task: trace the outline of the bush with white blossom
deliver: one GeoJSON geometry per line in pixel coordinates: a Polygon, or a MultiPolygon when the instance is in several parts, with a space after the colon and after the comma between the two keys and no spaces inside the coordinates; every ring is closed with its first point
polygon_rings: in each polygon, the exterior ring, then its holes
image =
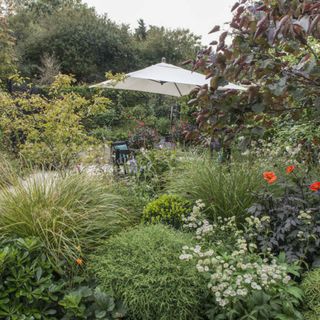
{"type": "MultiPolygon", "coordinates": [[[[217,316],[221,319],[240,319],[246,313],[255,315],[254,317],[245,319],[276,319],[276,315],[282,314],[293,318],[289,319],[302,319],[300,314],[296,309],[302,296],[301,290],[297,287],[289,274],[299,276],[297,267],[286,264],[284,254],[276,258],[269,254],[261,256],[257,253],[257,246],[253,243],[248,243],[244,235],[244,231],[238,229],[234,217],[226,219],[220,218],[213,224],[209,223],[205,218],[201,211],[205,207],[201,201],[197,201],[190,216],[184,218],[184,228],[195,232],[195,237],[199,240],[199,244],[194,247],[183,246],[180,260],[195,260],[197,270],[208,278],[208,289],[211,293],[213,306],[209,313],[212,317],[217,316]],[[264,305],[261,306],[260,299],[264,300],[264,305]]],[[[248,224],[247,230],[250,229],[248,224]]]]}

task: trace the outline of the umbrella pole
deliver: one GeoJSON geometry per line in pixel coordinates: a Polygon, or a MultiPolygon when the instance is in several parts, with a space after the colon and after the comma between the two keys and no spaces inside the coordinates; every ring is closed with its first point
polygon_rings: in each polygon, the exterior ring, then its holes
{"type": "Polygon", "coordinates": [[[181,98],[182,94],[179,88],[175,82],[174,84],[175,86],[180,95],[181,98]]]}

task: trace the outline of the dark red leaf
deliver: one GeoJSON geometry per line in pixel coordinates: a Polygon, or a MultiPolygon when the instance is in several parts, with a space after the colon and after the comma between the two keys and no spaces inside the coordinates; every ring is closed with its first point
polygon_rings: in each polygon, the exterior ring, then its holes
{"type": "Polygon", "coordinates": [[[309,33],[311,33],[316,27],[320,20],[320,14],[318,14],[313,20],[311,24],[310,25],[308,32],[309,33]]]}
{"type": "Polygon", "coordinates": [[[211,42],[210,41],[210,45],[217,45],[219,43],[215,40],[211,42]]]}
{"type": "Polygon", "coordinates": [[[240,3],[238,2],[236,2],[233,6],[231,10],[231,12],[232,12],[239,7],[240,3]]]}
{"type": "Polygon", "coordinates": [[[293,26],[293,30],[297,39],[303,44],[306,45],[307,43],[306,35],[304,31],[303,32],[303,28],[299,25],[295,24],[293,26]]]}
{"type": "Polygon", "coordinates": [[[245,11],[245,7],[243,6],[239,6],[237,10],[237,15],[239,16],[245,11]]]}
{"type": "Polygon", "coordinates": [[[292,17],[289,15],[285,15],[280,21],[278,26],[275,31],[273,41],[274,42],[278,35],[281,30],[284,26],[289,20],[292,17]]]}
{"type": "Polygon", "coordinates": [[[209,33],[209,34],[214,33],[220,31],[220,27],[221,26],[217,25],[213,27],[209,33]]]}
{"type": "Polygon", "coordinates": [[[223,32],[220,36],[219,39],[220,42],[224,42],[228,34],[228,31],[223,32]]]}
{"type": "Polygon", "coordinates": [[[258,7],[257,6],[256,11],[265,11],[267,9],[266,5],[262,5],[258,7]]]}
{"type": "Polygon", "coordinates": [[[255,33],[254,38],[255,39],[261,35],[262,33],[266,31],[269,25],[269,18],[267,14],[266,16],[261,19],[258,23],[257,25],[257,29],[255,33]]]}

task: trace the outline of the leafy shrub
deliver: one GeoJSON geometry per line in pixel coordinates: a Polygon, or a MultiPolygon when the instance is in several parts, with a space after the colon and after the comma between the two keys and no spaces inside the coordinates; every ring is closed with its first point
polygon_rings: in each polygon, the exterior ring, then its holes
{"type": "Polygon", "coordinates": [[[101,127],[99,127],[91,131],[92,136],[98,140],[103,142],[110,141],[124,141],[128,140],[128,129],[119,127],[115,128],[101,127]]]}
{"type": "Polygon", "coordinates": [[[172,171],[177,165],[177,161],[176,152],[169,150],[146,150],[139,154],[137,158],[138,170],[136,175],[137,181],[146,183],[150,186],[150,190],[152,194],[156,194],[160,192],[165,188],[168,178],[172,171]]]}
{"type": "Polygon", "coordinates": [[[2,189],[0,193],[0,230],[2,234],[23,237],[37,236],[47,248],[46,254],[53,260],[58,261],[63,258],[73,265],[75,260],[91,248],[95,247],[97,242],[118,230],[124,221],[121,217],[120,198],[109,193],[103,180],[97,177],[88,176],[84,174],[76,175],[70,175],[63,177],[56,174],[47,175],[43,173],[31,177],[24,181],[19,179],[16,184],[10,188],[2,189]]]}
{"type": "MultiPolygon", "coordinates": [[[[98,288],[94,289],[86,286],[86,279],[82,277],[73,277],[65,270],[59,274],[45,254],[46,249],[37,238],[30,238],[10,239],[2,240],[0,244],[0,318],[5,319],[62,319],[66,320],[70,319],[101,319],[106,316],[119,316],[125,312],[121,310],[121,304],[116,305],[112,297],[102,291],[98,288]]],[[[60,265],[63,267],[63,260],[60,265]]],[[[78,274],[82,270],[78,269],[78,274]]]]}
{"type": "Polygon", "coordinates": [[[311,311],[308,312],[308,317],[305,318],[308,319],[319,319],[320,317],[320,267],[309,272],[307,272],[301,284],[301,287],[304,292],[305,296],[304,302],[305,300],[306,305],[311,311]]]}
{"type": "Polygon", "coordinates": [[[143,126],[138,126],[133,132],[130,136],[129,140],[131,148],[141,149],[139,148],[144,148],[148,149],[153,147],[154,145],[158,140],[158,136],[157,132],[153,129],[149,127],[143,126]]]}
{"type": "Polygon", "coordinates": [[[158,118],[155,124],[156,124],[156,128],[158,132],[162,135],[165,135],[169,133],[170,129],[171,121],[170,119],[161,117],[162,118],[158,118]]]}
{"type": "Polygon", "coordinates": [[[255,201],[254,191],[258,191],[262,183],[260,175],[262,174],[256,167],[245,163],[236,163],[228,165],[218,165],[213,161],[202,157],[199,159],[192,159],[189,163],[185,163],[182,170],[176,170],[176,173],[172,175],[168,189],[174,193],[182,196],[194,202],[199,199],[203,200],[206,206],[206,213],[209,219],[213,221],[219,216],[224,217],[229,217],[236,215],[238,221],[242,221],[247,214],[246,209],[252,205],[255,201]]]}
{"type": "Polygon", "coordinates": [[[204,295],[203,283],[194,266],[185,264],[179,260],[178,254],[184,244],[192,245],[193,243],[189,235],[171,229],[162,225],[148,225],[137,228],[125,233],[120,234],[108,240],[96,256],[93,256],[91,266],[100,281],[101,288],[111,288],[116,298],[123,299],[131,319],[157,319],[161,320],[194,319],[199,319],[202,307],[202,299],[204,295]]]}
{"type": "Polygon", "coordinates": [[[276,255],[284,251],[289,262],[298,260],[303,261],[311,265],[318,265],[320,254],[320,215],[319,196],[318,192],[310,190],[312,180],[300,166],[288,166],[286,170],[287,174],[283,175],[272,172],[276,180],[272,182],[268,180],[271,185],[258,194],[259,201],[247,211],[254,216],[247,221],[254,227],[252,232],[247,233],[250,240],[256,242],[260,250],[263,252],[270,250],[276,255]]]}
{"type": "Polygon", "coordinates": [[[4,155],[0,155],[0,188],[5,187],[7,187],[11,185],[17,180],[17,176],[16,171],[10,161],[4,155]]]}
{"type": "Polygon", "coordinates": [[[190,202],[178,196],[174,195],[169,195],[165,194],[156,199],[151,202],[144,208],[143,215],[143,221],[151,223],[159,223],[159,222],[171,225],[177,228],[179,228],[182,222],[182,217],[188,215],[190,210],[190,202]]]}
{"type": "Polygon", "coordinates": [[[65,313],[64,319],[111,319],[120,319],[124,318],[126,314],[126,310],[121,302],[116,302],[113,297],[109,294],[105,292],[101,291],[100,287],[93,289],[87,286],[82,286],[64,295],[63,299],[59,301],[59,304],[65,313]]]}
{"type": "Polygon", "coordinates": [[[32,316],[40,320],[42,316],[45,319],[49,318],[57,313],[57,301],[62,298],[64,289],[67,285],[54,270],[52,265],[41,251],[41,244],[35,239],[19,239],[12,243],[1,243],[0,254],[0,314],[1,318],[8,319],[27,319],[32,316]]]}
{"type": "Polygon", "coordinates": [[[21,155],[30,162],[35,165],[44,166],[48,168],[61,169],[67,168],[76,160],[79,153],[85,145],[94,144],[95,140],[88,136],[83,123],[94,115],[104,111],[110,100],[100,96],[93,96],[91,100],[88,100],[75,93],[67,93],[63,90],[66,88],[70,89],[75,81],[72,77],[59,74],[50,87],[50,92],[49,97],[45,97],[39,94],[30,95],[21,93],[13,95],[0,92],[0,98],[2,105],[0,112],[0,124],[4,134],[3,142],[7,150],[12,152],[16,155],[21,155]]]}
{"type": "Polygon", "coordinates": [[[184,227],[194,231],[199,243],[196,247],[184,246],[180,259],[186,261],[197,260],[196,268],[208,281],[208,287],[212,296],[211,301],[208,305],[207,314],[209,319],[223,319],[227,320],[250,319],[262,320],[277,319],[303,319],[298,308],[302,298],[302,292],[295,283],[291,280],[290,273],[299,276],[298,267],[287,265],[284,254],[276,258],[272,256],[261,256],[255,251],[256,246],[245,240],[243,231],[237,228],[234,217],[227,219],[220,218],[217,223],[211,224],[201,214],[202,203],[198,202],[190,216],[186,218],[184,227]]]}

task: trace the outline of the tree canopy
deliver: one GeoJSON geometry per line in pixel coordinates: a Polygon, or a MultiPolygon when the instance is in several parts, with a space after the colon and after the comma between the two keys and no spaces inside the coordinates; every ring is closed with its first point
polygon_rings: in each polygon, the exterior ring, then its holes
{"type": "MultiPolygon", "coordinates": [[[[150,64],[160,62],[162,57],[166,57],[168,62],[177,64],[196,53],[199,48],[199,37],[185,29],[169,30],[163,27],[147,26],[143,19],[138,20],[138,29],[132,31],[128,25],[115,23],[106,15],[100,15],[79,0],[60,1],[37,0],[21,1],[12,1],[13,12],[7,20],[7,31],[2,33],[7,37],[6,42],[14,52],[18,60],[18,69],[25,76],[42,81],[42,75],[57,70],[65,74],[73,74],[78,81],[85,82],[92,82],[104,80],[105,72],[109,71],[125,73],[150,64]],[[51,69],[46,73],[47,67],[51,69]]],[[[9,56],[14,56],[10,51],[9,56]]]]}

